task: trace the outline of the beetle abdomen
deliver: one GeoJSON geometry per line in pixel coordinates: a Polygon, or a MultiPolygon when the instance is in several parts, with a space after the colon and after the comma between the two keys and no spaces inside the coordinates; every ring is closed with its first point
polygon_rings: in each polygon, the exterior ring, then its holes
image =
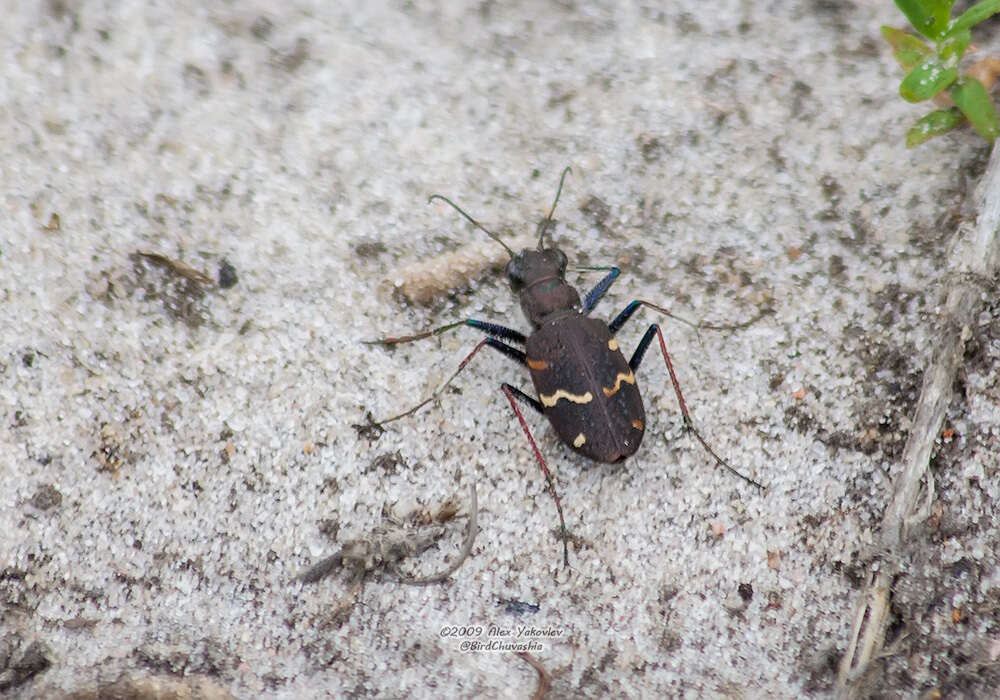
{"type": "Polygon", "coordinates": [[[579,453],[593,460],[608,463],[617,462],[633,454],[639,448],[644,432],[644,409],[633,373],[605,323],[575,313],[557,317],[543,324],[526,342],[526,359],[539,399],[547,416],[561,440],[579,453]]]}

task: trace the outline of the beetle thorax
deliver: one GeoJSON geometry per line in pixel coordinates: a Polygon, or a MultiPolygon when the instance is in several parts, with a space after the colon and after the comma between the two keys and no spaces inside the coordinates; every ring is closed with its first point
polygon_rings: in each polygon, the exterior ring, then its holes
{"type": "Polygon", "coordinates": [[[507,267],[507,274],[513,291],[519,295],[521,306],[526,316],[535,328],[540,327],[547,316],[560,311],[580,311],[581,301],[578,292],[564,280],[567,257],[558,249],[552,248],[543,250],[525,250],[512,258],[507,267]]]}

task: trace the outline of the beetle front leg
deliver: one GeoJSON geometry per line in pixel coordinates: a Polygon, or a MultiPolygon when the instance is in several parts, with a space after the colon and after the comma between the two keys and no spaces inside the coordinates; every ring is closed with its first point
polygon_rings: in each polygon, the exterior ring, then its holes
{"type": "Polygon", "coordinates": [[[624,325],[641,306],[645,306],[675,320],[685,324],[697,330],[715,330],[720,331],[744,329],[772,311],[766,309],[760,312],[752,318],[738,324],[720,325],[695,323],[674,314],[665,308],[644,300],[634,300],[614,319],[608,324],[613,336],[624,325]]]}
{"type": "Polygon", "coordinates": [[[593,270],[607,270],[608,274],[585,296],[581,313],[587,315],[592,310],[605,294],[620,274],[620,269],[617,267],[587,267],[578,269],[593,270]]]}
{"type": "Polygon", "coordinates": [[[702,327],[698,325],[674,314],[662,307],[643,300],[633,300],[619,315],[608,324],[610,330],[612,335],[616,335],[618,331],[635,313],[641,306],[645,306],[654,310],[668,317],[695,328],[702,327]]]}

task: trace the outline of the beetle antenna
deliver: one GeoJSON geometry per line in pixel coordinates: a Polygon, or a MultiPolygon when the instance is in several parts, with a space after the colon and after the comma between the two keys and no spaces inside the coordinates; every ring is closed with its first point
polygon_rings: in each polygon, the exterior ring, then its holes
{"type": "Polygon", "coordinates": [[[539,239],[538,250],[541,251],[544,247],[544,237],[547,230],[553,219],[552,218],[555,209],[558,202],[566,175],[572,170],[568,165],[563,171],[561,175],[556,195],[549,213],[542,224],[539,239]]]}
{"type": "Polygon", "coordinates": [[[514,254],[510,247],[506,244],[495,234],[487,229],[457,205],[445,196],[438,194],[432,194],[428,200],[428,203],[436,199],[442,200],[448,204],[461,214],[465,218],[476,227],[488,235],[492,239],[501,245],[513,259],[514,254]]]}

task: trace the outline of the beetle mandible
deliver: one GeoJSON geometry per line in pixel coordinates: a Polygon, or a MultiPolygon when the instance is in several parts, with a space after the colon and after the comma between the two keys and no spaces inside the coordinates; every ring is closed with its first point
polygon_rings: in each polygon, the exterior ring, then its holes
{"type": "Polygon", "coordinates": [[[657,338],[681,410],[684,426],[721,466],[758,488],[764,488],[760,483],[736,470],[720,457],[694,426],[685,402],[659,324],[650,325],[627,362],[614,336],[643,305],[682,322],[667,309],[644,300],[633,300],[609,324],[588,316],[620,274],[617,266],[582,268],[608,272],[583,298],[565,279],[567,256],[555,246],[546,246],[545,240],[569,167],[562,172],[557,192],[548,216],[541,224],[537,248],[515,253],[498,237],[446,197],[436,193],[429,198],[447,203],[477,228],[504,247],[510,257],[505,273],[533,330],[529,335],[494,323],[473,319],[465,319],[414,335],[381,339],[370,343],[388,346],[435,336],[460,326],[471,326],[487,335],[465,358],[454,373],[431,396],[405,412],[371,424],[375,428],[412,414],[439,396],[483,346],[490,346],[528,369],[538,399],[505,382],[501,386],[530,443],[558,510],[565,563],[568,567],[568,532],[553,478],[520,409],[519,400],[547,418],[561,441],[578,453],[600,463],[618,463],[637,452],[645,432],[645,413],[635,374],[653,338],[657,338]]]}

